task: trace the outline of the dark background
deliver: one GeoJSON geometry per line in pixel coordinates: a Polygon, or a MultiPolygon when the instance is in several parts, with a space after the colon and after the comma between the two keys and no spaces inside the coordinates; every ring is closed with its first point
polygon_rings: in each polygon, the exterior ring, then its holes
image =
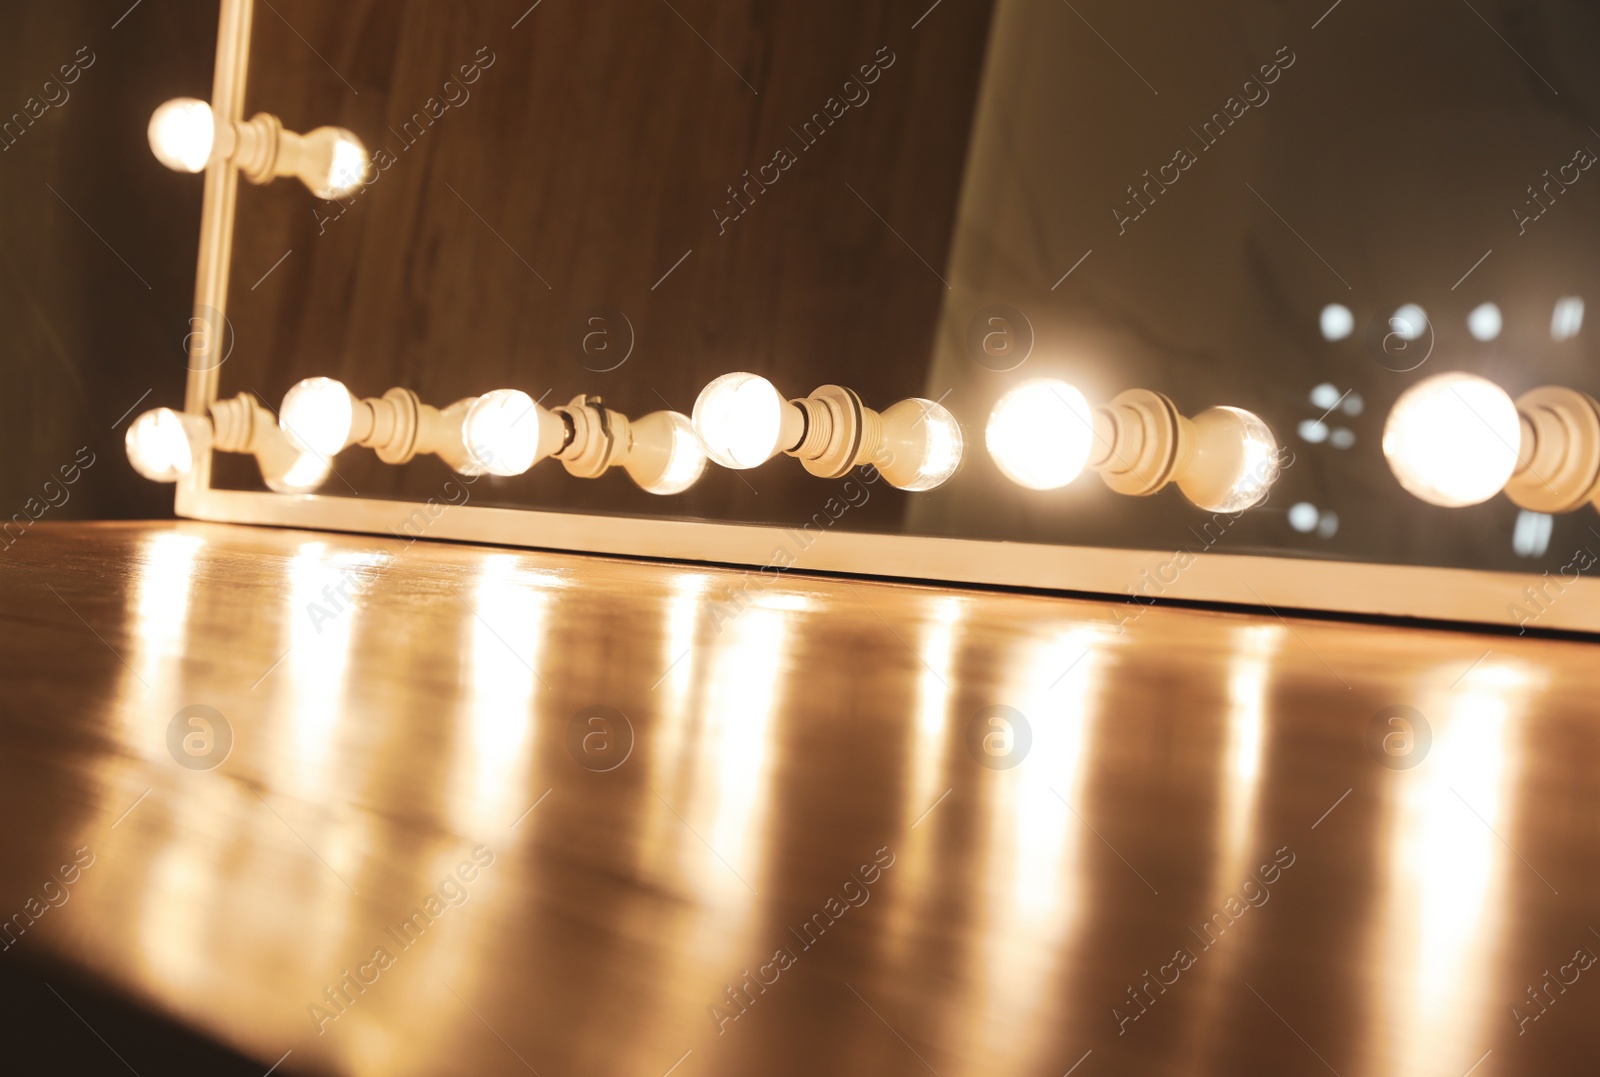
{"type": "Polygon", "coordinates": [[[216,40],[216,5],[198,0],[144,0],[113,28],[130,4],[68,2],[7,4],[0,39],[0,122],[25,113],[29,99],[62,101],[42,115],[0,155],[0,519],[20,514],[25,522],[44,504],[44,486],[85,447],[96,461],[41,519],[159,516],[172,512],[172,490],[137,480],[123,452],[124,413],[149,391],[139,407],[182,406],[185,362],[182,343],[192,305],[201,195],[199,183],[164,170],[149,153],[145,132],[151,110],[172,95],[209,96],[216,40]],[[72,85],[60,86],[60,71],[86,46],[94,61],[72,85]]]}

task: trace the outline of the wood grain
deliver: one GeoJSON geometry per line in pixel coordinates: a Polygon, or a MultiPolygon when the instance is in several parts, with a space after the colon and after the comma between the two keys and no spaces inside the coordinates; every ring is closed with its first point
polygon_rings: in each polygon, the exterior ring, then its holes
{"type": "Polygon", "coordinates": [[[0,849],[0,906],[16,929],[76,849],[94,859],[10,949],[78,971],[268,1064],[292,1050],[282,1072],[349,1074],[749,1074],[1044,1074],[1334,1072],[1458,1077],[1490,1050],[1478,1073],[1561,1072],[1596,1050],[1589,972],[1533,1009],[1526,992],[1588,949],[1596,891],[1593,648],[1582,644],[1151,608],[1118,628],[1100,603],[676,566],[266,529],[181,525],[41,526],[0,562],[0,794],[9,838],[0,849]],[[210,770],[181,767],[167,739],[175,714],[198,704],[218,710],[235,738],[226,759],[210,770]],[[1432,731],[1420,766],[1391,770],[1367,744],[1375,716],[1395,705],[1416,708],[1432,731]],[[1026,717],[1032,744],[1016,767],[994,770],[982,744],[999,706],[1026,717]],[[593,726],[594,707],[625,715],[635,739],[620,766],[599,770],[621,723],[593,726]],[[372,980],[334,1007],[346,969],[372,980]],[[747,972],[767,978],[730,1015],[747,972]],[[421,909],[409,946],[392,932],[421,909]]]}

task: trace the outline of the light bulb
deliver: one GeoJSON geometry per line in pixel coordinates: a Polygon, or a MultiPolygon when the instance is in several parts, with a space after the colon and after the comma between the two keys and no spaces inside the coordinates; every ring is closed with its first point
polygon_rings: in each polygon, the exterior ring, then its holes
{"type": "Polygon", "coordinates": [[[631,423],[632,445],[624,467],[639,486],[652,494],[671,495],[683,492],[699,480],[705,469],[707,458],[689,419],[678,412],[664,411],[653,413],[631,423]]]}
{"type": "Polygon", "coordinates": [[[178,98],[166,102],[153,113],[148,129],[148,136],[152,152],[162,164],[175,171],[198,173],[205,169],[210,160],[216,139],[215,123],[212,110],[207,102],[190,98],[178,98]]]}
{"type": "Polygon", "coordinates": [[[279,425],[295,447],[325,458],[336,455],[350,444],[356,401],[341,382],[324,376],[302,380],[291,388],[283,400],[279,415],[279,425]]]}
{"type": "Polygon", "coordinates": [[[468,410],[462,425],[462,439],[472,462],[489,474],[506,477],[524,474],[540,457],[541,428],[553,420],[528,394],[518,390],[500,389],[492,391],[478,398],[468,410]]]}
{"type": "Polygon", "coordinates": [[[209,449],[212,425],[205,419],[166,408],[159,408],[140,415],[130,426],[125,437],[126,450],[131,465],[145,478],[158,482],[174,482],[192,471],[195,461],[209,449]]]}
{"type": "Polygon", "coordinates": [[[282,137],[285,158],[279,165],[280,171],[288,171],[301,178],[317,197],[327,199],[341,198],[355,191],[365,181],[369,167],[369,157],[363,144],[353,133],[343,128],[323,127],[297,139],[286,131],[282,137]]]}
{"type": "Polygon", "coordinates": [[[872,461],[882,475],[894,486],[912,492],[926,491],[938,487],[951,477],[959,467],[963,458],[964,440],[959,423],[949,411],[936,402],[917,397],[896,402],[882,413],[883,445],[878,458],[872,461]]]}
{"type": "Polygon", "coordinates": [[[1190,420],[1194,436],[1194,451],[1177,481],[1180,490],[1198,507],[1216,513],[1239,513],[1256,505],[1266,497],[1279,474],[1278,445],[1270,428],[1255,414],[1238,408],[1223,406],[1206,410],[1190,420]]]}
{"type": "Polygon", "coordinates": [[[737,372],[718,377],[702,390],[693,408],[693,429],[702,441],[707,455],[721,466],[733,469],[749,469],[764,463],[779,451],[783,430],[784,410],[789,404],[768,380],[756,374],[737,372]]]}
{"type": "Polygon", "coordinates": [[[1320,329],[1324,338],[1330,342],[1343,340],[1351,335],[1354,327],[1354,317],[1349,308],[1341,304],[1335,303],[1324,307],[1319,316],[1320,329]]]}
{"type": "Polygon", "coordinates": [[[1476,340],[1484,342],[1492,341],[1500,334],[1503,324],[1502,312],[1494,302],[1485,302],[1474,308],[1468,315],[1467,322],[1469,332],[1476,340]]]}
{"type": "Polygon", "coordinates": [[[1397,399],[1384,428],[1383,450],[1396,477],[1405,489],[1420,499],[1439,506],[1458,507],[1481,503],[1503,489],[1517,467],[1522,423],[1512,399],[1496,385],[1480,377],[1460,372],[1432,376],[1412,386],[1397,399]]]}
{"type": "Polygon", "coordinates": [[[277,493],[292,494],[301,494],[310,492],[321,486],[329,476],[331,469],[331,462],[328,457],[309,452],[301,452],[282,476],[263,474],[266,485],[277,493]]]}
{"type": "Polygon", "coordinates": [[[1419,339],[1428,328],[1429,322],[1425,311],[1418,304],[1408,303],[1395,310],[1389,321],[1389,327],[1392,334],[1407,342],[1419,339]]]}
{"type": "Polygon", "coordinates": [[[1060,380],[1042,378],[1025,381],[1002,396],[991,411],[986,430],[986,443],[989,453],[1002,472],[1016,484],[1032,489],[1047,490],[1063,487],[1077,478],[1088,462],[1094,436],[1094,414],[1082,392],[1060,380]]]}

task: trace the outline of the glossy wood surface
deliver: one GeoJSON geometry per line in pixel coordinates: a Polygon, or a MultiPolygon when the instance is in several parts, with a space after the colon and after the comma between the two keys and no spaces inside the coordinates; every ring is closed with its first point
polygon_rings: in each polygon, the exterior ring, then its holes
{"type": "Polygon", "coordinates": [[[806,578],[335,535],[194,524],[44,525],[0,556],[0,809],[0,911],[13,919],[1,955],[69,966],[283,1072],[346,1074],[732,1075],[1467,1074],[1575,1073],[1597,1050],[1597,845],[1594,645],[806,578]],[[221,712],[234,743],[220,763],[197,741],[168,743],[175,715],[200,704],[221,712]],[[1401,705],[1425,717],[1432,740],[1398,741],[1368,747],[1374,716],[1401,705]],[[995,769],[1007,742],[996,706],[1025,715],[1032,743],[1015,767],[995,769]],[[632,726],[632,752],[607,771],[620,722],[632,726]],[[371,980],[334,1006],[346,970],[371,980]],[[416,911],[422,928],[405,946],[394,930],[416,911]]]}

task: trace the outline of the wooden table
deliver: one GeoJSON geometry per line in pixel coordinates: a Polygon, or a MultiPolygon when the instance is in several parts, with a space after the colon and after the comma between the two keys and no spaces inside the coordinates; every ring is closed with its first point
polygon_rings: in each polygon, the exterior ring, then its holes
{"type": "MultiPolygon", "coordinates": [[[[1598,1048],[1600,797],[1593,644],[1098,603],[239,527],[163,524],[40,525],[0,555],[1,914],[13,915],[0,962],[23,960],[98,984],[281,1073],[624,1075],[1375,1074],[1497,1075],[1572,1071],[1598,1048]]],[[[103,1029],[109,1073],[118,1031],[103,1029]]]]}

